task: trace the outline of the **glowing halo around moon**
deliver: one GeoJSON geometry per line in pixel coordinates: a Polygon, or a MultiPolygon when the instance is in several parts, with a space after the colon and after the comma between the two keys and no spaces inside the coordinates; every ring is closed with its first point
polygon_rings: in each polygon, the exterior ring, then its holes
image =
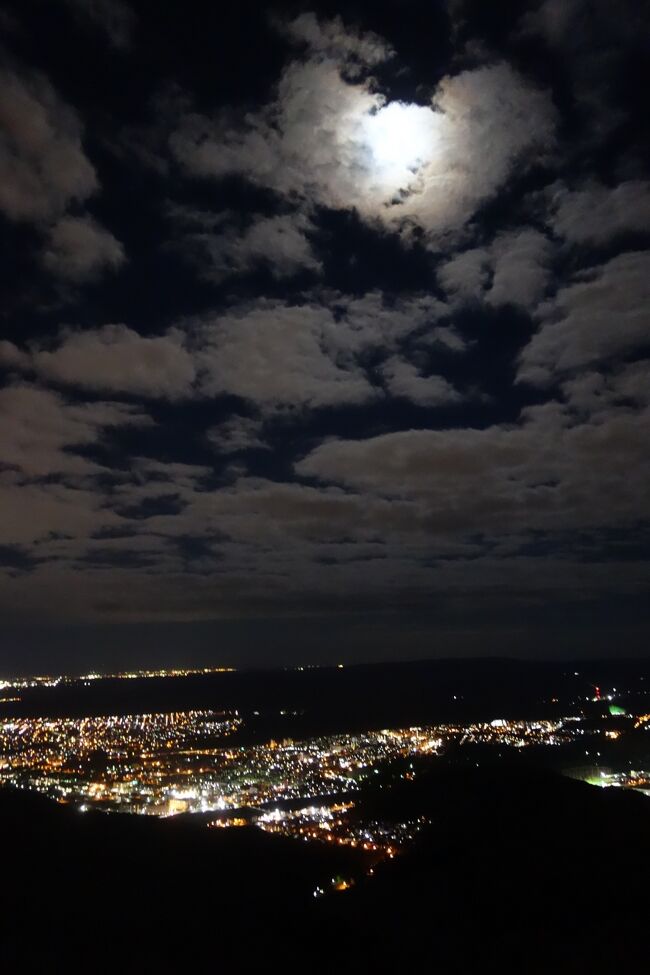
{"type": "Polygon", "coordinates": [[[364,137],[371,154],[373,173],[379,182],[391,191],[406,188],[418,169],[430,161],[435,151],[437,122],[436,113],[424,106],[394,101],[367,115],[364,120],[364,137]]]}

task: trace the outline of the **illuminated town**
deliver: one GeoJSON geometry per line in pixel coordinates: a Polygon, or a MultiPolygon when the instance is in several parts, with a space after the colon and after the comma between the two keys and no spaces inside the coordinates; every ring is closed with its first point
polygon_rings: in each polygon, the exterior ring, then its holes
{"type": "Polygon", "coordinates": [[[134,670],[111,673],[92,672],[78,676],[62,675],[39,675],[6,679],[0,679],[0,691],[11,691],[39,687],[51,687],[85,685],[93,681],[110,680],[125,680],[175,678],[193,676],[203,676],[220,673],[235,672],[233,667],[206,667],[204,668],[183,668],[134,670]]]}
{"type": "MultiPolygon", "coordinates": [[[[608,768],[598,749],[618,741],[627,729],[642,734],[650,729],[650,715],[637,708],[633,716],[596,686],[573,715],[535,720],[494,719],[490,721],[455,722],[303,737],[251,741],[246,735],[259,719],[260,711],[197,709],[83,717],[7,716],[0,718],[0,785],[35,791],[84,812],[90,809],[159,817],[203,813],[207,827],[218,830],[253,826],[271,834],[289,836],[302,841],[349,848],[365,856],[370,875],[381,860],[391,859],[408,847],[429,820],[425,817],[384,819],[366,809],[367,794],[416,779],[425,765],[445,755],[474,754],[471,749],[491,748],[500,754],[534,748],[574,748],[574,765],[566,773],[598,786],[650,791],[650,773],[641,766],[623,771],[608,768]],[[594,721],[594,706],[602,717],[594,721]]],[[[20,691],[38,687],[83,686],[106,678],[93,673],[78,677],[35,677],[2,681],[3,702],[20,700],[20,691]]],[[[192,676],[224,672],[225,667],[200,670],[138,671],[110,675],[110,679],[192,676]]],[[[352,879],[334,877],[331,889],[346,890],[352,879]]],[[[303,712],[284,708],[275,713],[292,720],[303,712]]],[[[319,897],[326,889],[319,887],[313,893],[319,897]]]]}
{"type": "Polygon", "coordinates": [[[256,825],[267,832],[342,846],[346,846],[391,859],[414,840],[417,834],[430,820],[423,816],[413,820],[391,823],[384,821],[359,818],[353,811],[355,806],[354,802],[346,802],[288,810],[275,809],[261,814],[254,819],[256,825]]]}
{"type": "Polygon", "coordinates": [[[576,737],[573,721],[497,721],[467,725],[440,725],[323,736],[302,741],[288,739],[257,745],[230,745],[226,739],[240,730],[244,722],[237,712],[194,711],[81,718],[16,718],[0,721],[0,783],[40,792],[60,802],[76,804],[82,812],[89,808],[165,817],[183,813],[220,813],[207,825],[216,828],[256,825],[266,832],[357,849],[368,855],[373,864],[398,854],[422,828],[424,820],[389,822],[367,819],[356,808],[355,798],[367,783],[379,782],[386,772],[403,781],[415,778],[413,759],[439,756],[449,744],[496,743],[517,748],[533,744],[558,745],[576,737]]]}
{"type": "MultiPolygon", "coordinates": [[[[237,712],[189,711],[143,715],[73,718],[12,718],[0,722],[0,781],[18,787],[37,790],[60,801],[94,805],[105,810],[165,816],[180,813],[260,807],[275,801],[310,800],[319,797],[340,798],[354,795],[372,777],[416,756],[436,756],[453,742],[498,744],[516,748],[532,745],[561,745],[582,734],[572,719],[525,722],[498,720],[467,725],[445,725],[326,736],[300,741],[286,740],[250,746],[229,746],[224,740],[243,725],[237,712]]],[[[413,774],[407,767],[402,777],[413,774]]]]}

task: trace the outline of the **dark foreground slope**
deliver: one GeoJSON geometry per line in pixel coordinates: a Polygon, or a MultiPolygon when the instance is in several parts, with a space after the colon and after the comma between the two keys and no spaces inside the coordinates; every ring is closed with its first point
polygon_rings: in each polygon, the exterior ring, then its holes
{"type": "Polygon", "coordinates": [[[433,971],[445,975],[484,973],[580,973],[621,970],[647,971],[647,885],[650,874],[650,802],[643,796],[602,791],[552,774],[481,766],[463,769],[441,768],[377,800],[377,814],[428,815],[433,822],[412,851],[380,867],[365,881],[358,861],[332,849],[264,835],[253,829],[209,830],[194,820],[157,821],[79,812],[27,795],[0,791],[2,854],[0,970],[26,972],[30,963],[47,972],[93,970],[173,972],[198,968],[216,972],[234,965],[241,971],[433,971]],[[310,891],[336,872],[355,873],[360,877],[354,889],[314,901],[310,891]]]}
{"type": "Polygon", "coordinates": [[[419,971],[423,954],[429,970],[456,975],[471,973],[588,973],[623,970],[650,971],[648,882],[650,877],[650,800],[637,793],[598,789],[545,771],[480,763],[482,767],[439,769],[407,788],[391,792],[382,802],[384,814],[427,813],[433,824],[411,851],[377,871],[371,882],[326,905],[328,923],[371,969],[419,971]]]}
{"type": "Polygon", "coordinates": [[[333,850],[266,835],[254,827],[225,830],[207,829],[205,817],[181,817],[166,820],[88,811],[58,805],[40,796],[0,789],[0,832],[2,840],[0,899],[0,972],[102,970],[167,972],[206,962],[209,971],[218,970],[220,961],[237,959],[243,964],[266,953],[275,943],[292,941],[293,913],[311,905],[313,888],[335,872],[349,873],[359,861],[346,850],[333,850]]]}

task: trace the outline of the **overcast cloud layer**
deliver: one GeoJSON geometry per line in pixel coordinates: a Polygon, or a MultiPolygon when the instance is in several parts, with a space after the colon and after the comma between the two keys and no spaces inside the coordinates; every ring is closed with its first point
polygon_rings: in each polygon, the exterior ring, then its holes
{"type": "MultiPolygon", "coordinates": [[[[22,669],[20,629],[175,622],[253,621],[284,617],[332,620],[339,644],[353,660],[360,619],[365,658],[371,632],[380,657],[509,650],[543,656],[563,629],[562,653],[604,652],[616,634],[632,654],[647,640],[648,448],[650,437],[650,203],[645,112],[648,25],[632,7],[545,0],[494,14],[488,30],[474,3],[379,5],[345,16],[319,6],[259,8],[247,4],[227,22],[174,6],[150,20],[122,0],[66,0],[54,18],[35,3],[9,4],[0,91],[0,227],[7,245],[0,353],[0,599],[9,668],[22,669]],[[395,632],[417,618],[417,634],[395,647],[395,632]],[[101,64],[106,92],[92,79],[101,64]]],[[[269,662],[283,662],[283,651],[271,643],[269,662]]]]}

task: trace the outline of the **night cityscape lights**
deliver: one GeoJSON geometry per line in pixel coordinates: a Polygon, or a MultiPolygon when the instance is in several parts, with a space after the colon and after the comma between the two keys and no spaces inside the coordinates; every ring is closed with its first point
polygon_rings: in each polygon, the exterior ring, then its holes
{"type": "Polygon", "coordinates": [[[285,810],[277,809],[260,814],[253,820],[257,826],[267,832],[358,849],[368,853],[379,854],[379,858],[392,858],[415,839],[416,835],[430,820],[423,816],[416,819],[393,823],[384,821],[355,818],[351,812],[356,804],[352,802],[285,810]]]}
{"type": "Polygon", "coordinates": [[[210,744],[231,734],[242,723],[236,714],[193,710],[153,714],[75,718],[15,718],[0,722],[0,780],[13,785],[37,790],[61,801],[90,802],[107,809],[166,815],[187,809],[184,794],[196,790],[195,781],[205,773],[201,763],[210,753],[210,744]]]}
{"type": "MultiPolygon", "coordinates": [[[[193,711],[138,715],[77,718],[11,718],[0,721],[0,782],[39,791],[60,801],[94,805],[105,810],[164,816],[179,814],[263,807],[274,802],[322,799],[338,802],[355,794],[375,776],[417,756],[436,756],[453,742],[499,744],[518,748],[530,745],[557,745],[574,739],[578,732],[573,720],[507,721],[394,729],[316,737],[302,741],[286,740],[255,745],[230,745],[224,740],[242,727],[243,719],[235,712],[193,711]]],[[[308,828],[305,813],[284,818],[284,828],[308,828]]],[[[267,829],[279,828],[279,820],[275,816],[259,821],[267,829]]],[[[334,837],[338,835],[328,817],[320,817],[334,837]]],[[[416,774],[405,765],[400,777],[408,779],[416,774]]]]}
{"type": "Polygon", "coordinates": [[[147,669],[108,673],[91,672],[80,676],[64,675],[42,675],[4,679],[0,679],[0,692],[7,689],[15,690],[39,687],[50,687],[82,685],[86,685],[90,682],[104,680],[124,680],[172,678],[195,676],[234,672],[235,668],[229,667],[208,667],[198,668],[147,669]]]}

